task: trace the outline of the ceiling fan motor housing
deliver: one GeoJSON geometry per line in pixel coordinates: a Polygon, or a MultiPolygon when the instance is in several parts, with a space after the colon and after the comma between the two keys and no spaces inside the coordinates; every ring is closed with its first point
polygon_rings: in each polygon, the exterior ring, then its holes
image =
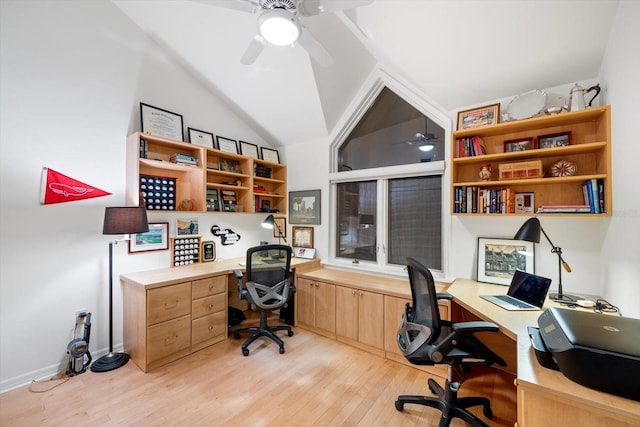
{"type": "Polygon", "coordinates": [[[296,10],[297,8],[295,0],[260,0],[260,4],[261,8],[266,10],[270,9],[274,9],[279,8],[277,9],[296,10]]]}

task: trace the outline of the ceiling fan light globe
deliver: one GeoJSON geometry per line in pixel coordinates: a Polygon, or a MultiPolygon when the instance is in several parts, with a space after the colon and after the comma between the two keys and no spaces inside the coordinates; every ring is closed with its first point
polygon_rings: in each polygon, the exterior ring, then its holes
{"type": "Polygon", "coordinates": [[[428,152],[434,149],[434,145],[432,144],[423,144],[425,145],[421,145],[418,147],[420,151],[427,152],[428,152]]]}
{"type": "Polygon", "coordinates": [[[295,16],[283,9],[274,9],[265,11],[261,14],[258,20],[258,26],[260,35],[269,43],[278,46],[283,46],[290,45],[296,42],[300,36],[301,32],[301,27],[295,16]]]}

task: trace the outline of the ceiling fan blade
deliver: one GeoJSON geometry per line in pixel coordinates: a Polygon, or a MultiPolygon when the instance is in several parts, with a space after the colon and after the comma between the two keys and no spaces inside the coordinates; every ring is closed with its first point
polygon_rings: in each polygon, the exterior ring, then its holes
{"type": "Polygon", "coordinates": [[[322,13],[333,12],[350,9],[367,5],[373,2],[373,0],[303,0],[298,6],[298,10],[302,16],[313,16],[322,13]]]}
{"type": "Polygon", "coordinates": [[[329,53],[311,33],[309,30],[302,26],[302,31],[300,37],[297,42],[302,47],[306,50],[313,59],[321,65],[325,67],[330,66],[333,62],[333,58],[329,53]]]}
{"type": "Polygon", "coordinates": [[[241,64],[248,65],[253,64],[257,58],[263,50],[267,42],[258,34],[256,34],[243,54],[240,60],[241,64]]]}
{"type": "Polygon", "coordinates": [[[237,10],[245,12],[253,13],[261,8],[257,2],[258,1],[248,0],[190,0],[192,1],[214,6],[237,10]]]}

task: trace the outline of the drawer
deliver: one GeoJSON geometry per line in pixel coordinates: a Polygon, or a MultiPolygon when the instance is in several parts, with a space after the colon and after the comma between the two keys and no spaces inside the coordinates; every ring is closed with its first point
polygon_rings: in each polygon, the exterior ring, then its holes
{"type": "Polygon", "coordinates": [[[211,277],[205,279],[195,280],[192,283],[192,298],[196,299],[226,291],[227,283],[227,275],[221,275],[217,276],[211,277]]]}
{"type": "Polygon", "coordinates": [[[179,284],[147,290],[147,324],[150,325],[189,314],[191,309],[191,281],[179,284]]]}
{"type": "Polygon", "coordinates": [[[192,347],[201,342],[217,338],[214,342],[220,341],[225,338],[227,329],[226,320],[226,316],[224,310],[213,314],[196,319],[192,321],[192,347]]]}
{"type": "Polygon", "coordinates": [[[192,301],[192,318],[198,318],[202,316],[214,313],[220,311],[224,311],[226,307],[226,293],[218,293],[218,294],[195,300],[192,301]]]}
{"type": "Polygon", "coordinates": [[[191,342],[191,319],[188,315],[180,318],[147,327],[147,363],[150,364],[155,361],[185,349],[189,349],[191,342]]]}

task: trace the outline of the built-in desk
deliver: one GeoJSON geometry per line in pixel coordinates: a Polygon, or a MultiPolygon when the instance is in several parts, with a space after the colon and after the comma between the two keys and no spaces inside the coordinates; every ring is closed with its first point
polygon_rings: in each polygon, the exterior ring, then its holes
{"type": "MultiPolygon", "coordinates": [[[[243,258],[239,258],[126,274],[120,276],[123,287],[123,333],[124,348],[136,365],[146,372],[218,342],[227,338],[229,283],[236,284],[234,270],[244,271],[243,263],[247,260],[243,258]]],[[[319,260],[312,260],[293,258],[291,264],[294,274],[319,267],[319,260]]]]}
{"type": "MultiPolygon", "coordinates": [[[[530,344],[526,326],[537,326],[537,319],[541,312],[513,312],[505,310],[481,298],[480,295],[506,293],[507,287],[462,279],[458,279],[447,290],[453,297],[452,317],[455,321],[480,319],[496,323],[500,328],[500,334],[485,334],[480,337],[487,345],[502,356],[508,363],[507,369],[516,373],[517,399],[517,427],[559,426],[640,426],[640,402],[635,401],[584,387],[566,378],[562,373],[542,367],[537,361],[530,344]]],[[[557,304],[547,300],[545,308],[557,304]]]]}

